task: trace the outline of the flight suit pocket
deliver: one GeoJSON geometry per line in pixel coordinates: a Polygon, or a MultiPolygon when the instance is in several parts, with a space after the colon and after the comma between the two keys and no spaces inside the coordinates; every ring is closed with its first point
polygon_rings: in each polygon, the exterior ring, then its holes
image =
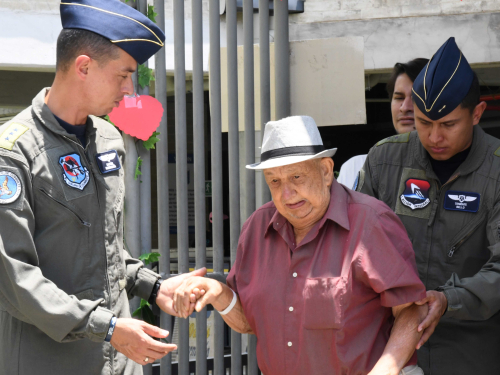
{"type": "Polygon", "coordinates": [[[305,303],[304,316],[304,328],[312,330],[335,329],[341,329],[343,325],[343,319],[344,301],[346,293],[346,282],[344,277],[335,277],[333,278],[307,278],[303,294],[305,303]]]}

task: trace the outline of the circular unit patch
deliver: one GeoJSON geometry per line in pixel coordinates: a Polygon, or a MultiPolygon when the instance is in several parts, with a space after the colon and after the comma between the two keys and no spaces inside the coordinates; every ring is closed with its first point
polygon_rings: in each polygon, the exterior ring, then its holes
{"type": "Polygon", "coordinates": [[[5,170],[0,170],[0,204],[8,204],[13,202],[17,200],[21,193],[22,189],[21,182],[19,178],[13,173],[5,170]]]}

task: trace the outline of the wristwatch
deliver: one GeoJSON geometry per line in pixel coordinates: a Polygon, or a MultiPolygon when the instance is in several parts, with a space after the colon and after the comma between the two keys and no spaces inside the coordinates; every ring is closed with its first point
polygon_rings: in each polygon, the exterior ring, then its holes
{"type": "Polygon", "coordinates": [[[161,284],[164,280],[161,278],[157,280],[154,286],[151,294],[149,300],[148,298],[148,303],[150,303],[152,305],[156,305],[156,300],[161,284]]]}
{"type": "Polygon", "coordinates": [[[116,317],[112,317],[110,323],[105,340],[106,342],[110,342],[114,331],[117,319],[116,317]]]}

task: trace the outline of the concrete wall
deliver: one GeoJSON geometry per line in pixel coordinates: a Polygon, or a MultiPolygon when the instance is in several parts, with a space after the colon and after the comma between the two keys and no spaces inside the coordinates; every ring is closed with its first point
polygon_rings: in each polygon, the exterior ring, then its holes
{"type": "Polygon", "coordinates": [[[485,0],[481,1],[473,0],[306,0],[305,5],[305,12],[299,15],[293,16],[293,22],[300,23],[364,20],[387,18],[399,18],[429,16],[438,16],[464,14],[474,14],[488,12],[495,12],[500,10],[500,0],[485,0]]]}

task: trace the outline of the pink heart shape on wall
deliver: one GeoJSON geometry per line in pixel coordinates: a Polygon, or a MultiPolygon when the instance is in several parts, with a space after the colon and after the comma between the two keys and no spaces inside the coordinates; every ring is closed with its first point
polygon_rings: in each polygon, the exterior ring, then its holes
{"type": "Polygon", "coordinates": [[[135,137],[144,141],[148,140],[155,130],[159,127],[163,114],[164,110],[160,102],[154,98],[148,95],[125,96],[123,100],[119,103],[119,107],[113,109],[109,116],[110,120],[121,130],[127,134],[135,137]]]}

